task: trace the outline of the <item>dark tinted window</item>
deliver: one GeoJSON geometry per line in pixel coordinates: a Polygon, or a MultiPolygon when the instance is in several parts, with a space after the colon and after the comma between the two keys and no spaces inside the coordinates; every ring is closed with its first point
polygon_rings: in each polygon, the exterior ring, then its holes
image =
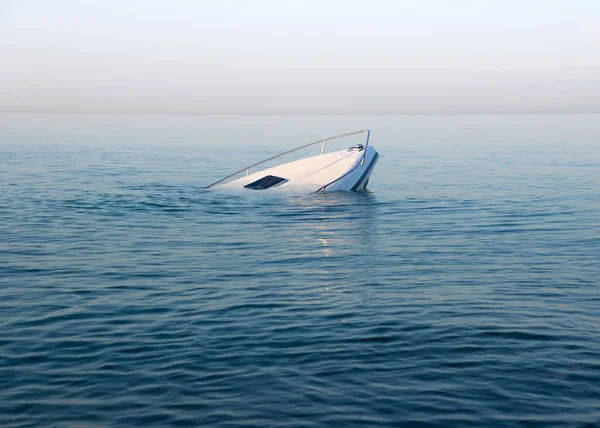
{"type": "Polygon", "coordinates": [[[249,189],[258,190],[264,190],[284,182],[288,180],[286,179],[270,175],[268,175],[252,183],[245,185],[244,187],[249,189]]]}

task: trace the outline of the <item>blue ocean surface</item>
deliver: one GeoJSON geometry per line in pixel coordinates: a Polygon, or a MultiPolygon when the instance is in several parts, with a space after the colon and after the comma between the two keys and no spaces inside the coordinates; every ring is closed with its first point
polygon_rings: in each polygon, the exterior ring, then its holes
{"type": "Polygon", "coordinates": [[[558,426],[590,427],[600,425],[600,115],[442,116],[180,116],[0,115],[0,424],[11,427],[72,426],[353,427],[373,426],[472,427],[558,426]],[[244,195],[207,191],[204,186],[248,164],[298,145],[360,128],[372,129],[371,144],[381,153],[367,192],[268,196],[255,191],[244,195]]]}

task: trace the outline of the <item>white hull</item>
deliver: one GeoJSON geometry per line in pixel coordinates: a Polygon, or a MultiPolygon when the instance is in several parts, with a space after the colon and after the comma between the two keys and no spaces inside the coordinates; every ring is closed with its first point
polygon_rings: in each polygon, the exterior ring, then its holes
{"type": "MultiPolygon", "coordinates": [[[[217,190],[239,190],[247,192],[277,192],[310,193],[340,191],[359,191],[365,189],[379,156],[374,147],[368,146],[368,136],[366,148],[360,144],[351,148],[318,155],[306,158],[265,169],[259,172],[249,173],[250,169],[258,164],[249,167],[234,174],[230,178],[246,171],[246,175],[232,181],[224,182],[228,177],[208,187],[217,190]]],[[[326,141],[340,137],[333,137],[312,144],[323,143],[323,151],[326,141]]],[[[351,133],[343,136],[357,134],[351,133]]],[[[360,132],[370,132],[365,130],[360,132]]]]}

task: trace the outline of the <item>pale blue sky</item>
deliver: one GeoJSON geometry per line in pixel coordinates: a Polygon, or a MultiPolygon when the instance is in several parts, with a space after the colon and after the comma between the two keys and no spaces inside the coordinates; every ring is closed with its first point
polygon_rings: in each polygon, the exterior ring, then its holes
{"type": "Polygon", "coordinates": [[[351,0],[155,1],[144,0],[60,1],[0,0],[0,111],[45,112],[278,113],[471,113],[536,112],[600,112],[600,0],[501,0],[355,1],[351,0]]]}

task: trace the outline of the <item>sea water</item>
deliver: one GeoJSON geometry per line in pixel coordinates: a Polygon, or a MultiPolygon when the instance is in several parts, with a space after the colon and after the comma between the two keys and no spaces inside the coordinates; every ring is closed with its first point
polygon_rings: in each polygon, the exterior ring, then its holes
{"type": "Polygon", "coordinates": [[[332,426],[596,426],[600,421],[600,115],[444,116],[170,116],[0,115],[0,424],[16,426],[332,426]],[[381,153],[367,192],[269,196],[253,192],[243,195],[206,191],[203,186],[266,156],[327,136],[370,127],[372,145],[381,153]]]}

